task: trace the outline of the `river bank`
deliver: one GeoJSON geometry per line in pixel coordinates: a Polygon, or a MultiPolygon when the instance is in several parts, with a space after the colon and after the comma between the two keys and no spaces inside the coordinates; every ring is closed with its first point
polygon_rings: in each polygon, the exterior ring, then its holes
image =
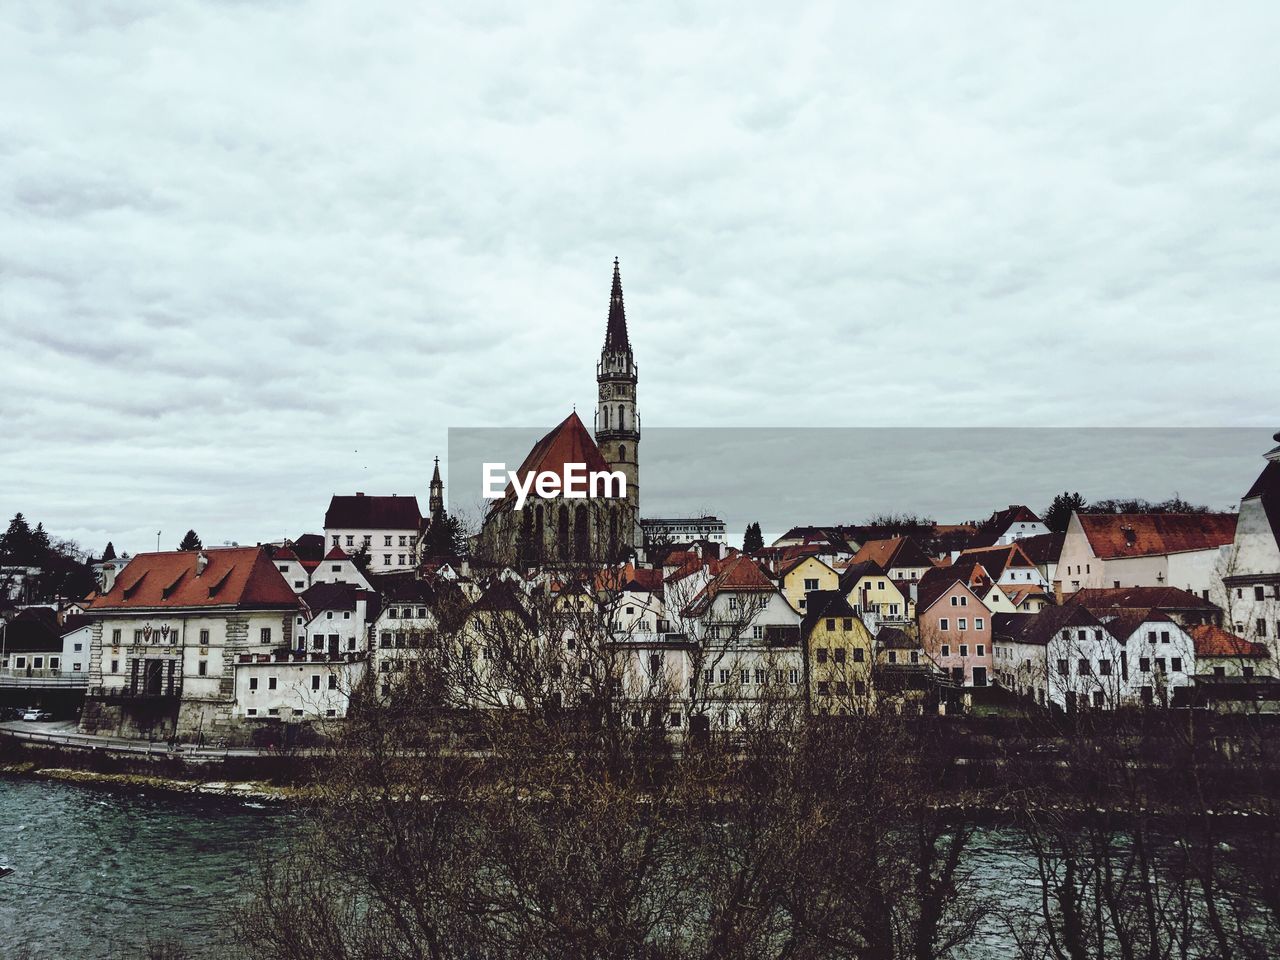
{"type": "Polygon", "coordinates": [[[309,794],[305,789],[283,786],[266,781],[220,780],[201,780],[159,776],[152,774],[120,772],[103,772],[69,767],[43,766],[33,761],[0,764],[0,776],[62,782],[127,791],[153,790],[179,794],[215,796],[279,803],[305,799],[309,794]]]}

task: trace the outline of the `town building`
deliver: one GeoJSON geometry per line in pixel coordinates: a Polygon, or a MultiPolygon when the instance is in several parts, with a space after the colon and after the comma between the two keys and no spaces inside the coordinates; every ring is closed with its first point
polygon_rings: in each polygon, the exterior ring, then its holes
{"type": "Polygon", "coordinates": [[[808,594],[817,591],[829,591],[837,589],[840,583],[840,574],[826,563],[814,556],[805,556],[787,563],[782,569],[778,581],[778,585],[789,604],[799,613],[805,614],[808,594]]]}
{"type": "Polygon", "coordinates": [[[967,549],[1007,545],[1026,538],[1049,534],[1048,528],[1034,512],[1024,505],[1011,505],[1004,509],[996,512],[986,521],[982,523],[969,539],[967,549]]]}
{"type": "Polygon", "coordinates": [[[717,543],[728,543],[725,522],[717,517],[709,515],[695,518],[645,518],[640,521],[644,545],[670,543],[687,543],[698,540],[705,540],[717,543]]]}
{"type": "Polygon", "coordinates": [[[874,639],[841,589],[810,592],[801,630],[804,648],[805,685],[809,709],[813,714],[838,716],[869,713],[874,707],[873,678],[876,648],[874,639]]]}
{"type": "Polygon", "coordinates": [[[802,618],[752,559],[738,553],[724,561],[717,573],[707,581],[680,614],[698,645],[698,669],[702,669],[703,702],[709,706],[711,723],[724,728],[744,727],[753,718],[795,701],[803,692],[803,658],[800,627],[802,618]]]}
{"type": "Polygon", "coordinates": [[[917,582],[936,565],[911,536],[865,541],[853,558],[853,562],[873,561],[895,581],[917,582]]]}
{"type": "Polygon", "coordinates": [[[1073,592],[1064,599],[1064,604],[1086,606],[1100,616],[1113,612],[1157,610],[1168,615],[1185,628],[1202,624],[1222,625],[1222,611],[1217,605],[1201,596],[1180,588],[1179,587],[1087,588],[1073,592]]]}
{"type": "MultiPolygon", "coordinates": [[[[1230,628],[1241,637],[1267,644],[1273,657],[1280,657],[1280,445],[1266,453],[1266,465],[1242,498],[1234,538],[1219,558],[1212,597],[1222,609],[1230,628]]],[[[1280,441],[1280,432],[1273,439],[1280,441]]]]}
{"type": "Polygon", "coordinates": [[[334,495],[324,517],[324,536],[329,547],[338,547],[351,555],[363,553],[368,555],[368,571],[376,573],[410,570],[416,567],[419,557],[420,541],[426,525],[415,496],[367,496],[361,491],[352,496],[334,495]]]}
{"type": "Polygon", "coordinates": [[[81,719],[82,731],[127,735],[182,736],[228,734],[233,730],[237,688],[236,669],[240,656],[287,655],[301,602],[262,547],[234,547],[140,554],[130,560],[108,591],[95,598],[89,612],[92,624],[88,672],[89,686],[81,719]]]}
{"type": "Polygon", "coordinates": [[[919,581],[916,610],[919,640],[931,661],[955,683],[963,686],[984,687],[990,684],[992,672],[991,615],[980,595],[971,588],[965,578],[950,568],[933,568],[919,581]]]}
{"type": "Polygon", "coordinates": [[[909,582],[896,583],[874,560],[852,561],[840,572],[839,589],[843,592],[856,613],[869,629],[877,633],[885,625],[901,625],[911,621],[914,615],[914,603],[909,592],[909,582]]]}
{"type": "Polygon", "coordinates": [[[1150,586],[1176,586],[1209,599],[1221,548],[1234,542],[1237,519],[1235,514],[1093,514],[1074,512],[1069,522],[1056,572],[1055,590],[1060,596],[1088,588],[1150,586]]]}

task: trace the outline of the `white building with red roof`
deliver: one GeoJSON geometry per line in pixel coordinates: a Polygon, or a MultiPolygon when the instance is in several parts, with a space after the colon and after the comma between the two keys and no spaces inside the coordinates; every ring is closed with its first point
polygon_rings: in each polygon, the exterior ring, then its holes
{"type": "Polygon", "coordinates": [[[139,554],[130,560],[107,591],[96,598],[88,612],[92,622],[88,667],[89,689],[81,721],[84,731],[129,735],[226,735],[233,725],[236,663],[244,656],[287,654],[301,602],[263,548],[255,546],[139,554]]]}
{"type": "Polygon", "coordinates": [[[1207,598],[1215,581],[1220,550],[1234,541],[1237,519],[1235,514],[1205,513],[1086,514],[1073,513],[1065,534],[1054,585],[1059,594],[1069,594],[1081,589],[1174,586],[1207,598]]]}

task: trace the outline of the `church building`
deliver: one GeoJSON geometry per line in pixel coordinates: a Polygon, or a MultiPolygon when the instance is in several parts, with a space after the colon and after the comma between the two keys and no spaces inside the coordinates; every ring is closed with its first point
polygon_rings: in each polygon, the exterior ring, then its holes
{"type": "Polygon", "coordinates": [[[631,555],[641,542],[639,519],[639,457],[640,421],[637,409],[637,370],[627,328],[619,266],[615,258],[605,339],[596,373],[598,396],[593,438],[575,411],[538,441],[515,472],[523,484],[530,475],[556,474],[564,486],[567,464],[583,464],[588,475],[597,471],[620,472],[626,479],[625,497],[573,499],[538,496],[532,489],[522,509],[517,509],[515,489],[509,483],[503,498],[493,502],[476,543],[477,561],[517,566],[597,564],[616,561],[631,555]]]}

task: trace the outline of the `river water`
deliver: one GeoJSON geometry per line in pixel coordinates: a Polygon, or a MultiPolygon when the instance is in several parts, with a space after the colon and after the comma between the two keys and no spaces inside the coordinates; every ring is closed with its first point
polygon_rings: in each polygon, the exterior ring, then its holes
{"type": "Polygon", "coordinates": [[[131,792],[0,776],[0,864],[13,868],[15,873],[0,881],[0,957],[97,958],[136,958],[148,940],[177,940],[198,956],[216,956],[227,943],[220,907],[246,892],[260,850],[284,844],[293,814],[286,808],[218,798],[196,798],[160,792],[131,792]]]}
{"type": "MultiPolygon", "coordinates": [[[[121,790],[49,781],[0,777],[0,864],[14,868],[14,874],[0,881],[0,958],[43,958],[136,960],[147,941],[178,941],[197,957],[221,957],[229,952],[222,907],[248,894],[259,855],[284,846],[298,815],[287,806],[158,792],[121,790]]],[[[968,851],[968,868],[990,889],[1007,901],[1027,898],[1034,873],[1032,866],[1012,853],[1011,837],[989,828],[976,836],[968,851]]],[[[1009,934],[994,922],[982,931],[971,953],[979,958],[1010,956],[1009,934]]]]}

